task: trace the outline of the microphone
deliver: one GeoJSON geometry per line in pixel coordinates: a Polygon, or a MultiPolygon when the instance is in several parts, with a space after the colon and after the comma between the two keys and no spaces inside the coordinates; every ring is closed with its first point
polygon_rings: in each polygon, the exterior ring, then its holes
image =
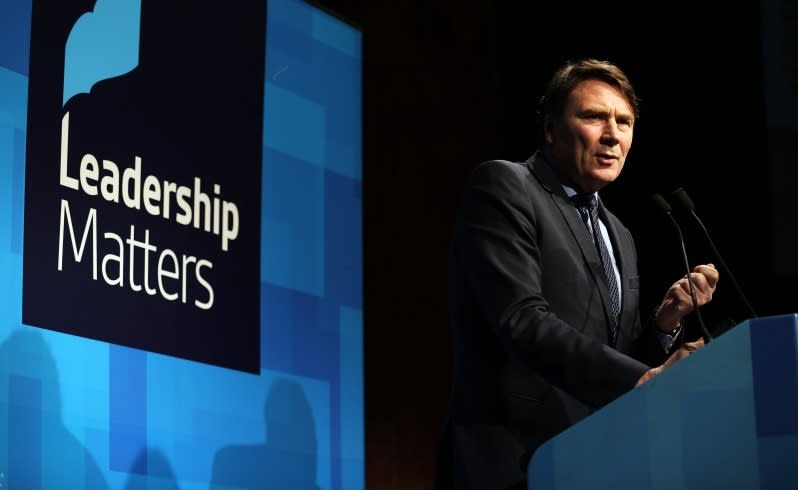
{"type": "MultiPolygon", "coordinates": [[[[681,229],[677,222],[672,215],[672,208],[659,193],[655,193],[652,198],[657,207],[669,218],[677,232],[682,251],[682,255],[684,262],[693,307],[697,317],[705,344],[709,343],[713,338],[705,326],[698,304],[695,291],[695,287],[691,275],[691,270],[686,249],[685,243],[681,229]]],[[[682,340],[683,342],[685,333],[683,333],[682,340]]]]}
{"type": "Polygon", "coordinates": [[[747,310],[750,317],[756,318],[757,316],[727,265],[718,251],[706,228],[695,212],[695,206],[694,204],[684,189],[679,188],[672,192],[673,198],[685,209],[698,224],[711,248],[717,262],[720,266],[724,273],[729,279],[738,296],[742,299],[744,305],[747,310]]]}

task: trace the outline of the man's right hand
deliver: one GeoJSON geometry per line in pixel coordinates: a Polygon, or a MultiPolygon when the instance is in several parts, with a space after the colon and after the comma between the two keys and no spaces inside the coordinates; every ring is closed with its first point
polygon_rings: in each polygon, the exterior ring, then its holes
{"type": "MultiPolygon", "coordinates": [[[[670,332],[676,329],[682,323],[682,319],[694,309],[689,282],[686,275],[671,285],[656,312],[655,323],[657,328],[664,332],[670,332]]],[[[699,307],[711,301],[719,279],[719,273],[713,264],[697,265],[691,273],[691,278],[694,284],[697,303],[699,307]]]]}
{"type": "Polygon", "coordinates": [[[639,386],[655,376],[661,373],[666,369],[683,359],[687,357],[700,348],[704,346],[704,339],[700,339],[694,342],[687,342],[677,350],[661,365],[648,370],[640,377],[635,386],[639,386]]]}

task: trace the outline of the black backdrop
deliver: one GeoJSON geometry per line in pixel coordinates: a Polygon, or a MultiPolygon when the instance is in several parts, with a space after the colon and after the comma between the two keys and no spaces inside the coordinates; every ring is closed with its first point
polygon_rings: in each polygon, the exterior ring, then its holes
{"type": "MultiPolygon", "coordinates": [[[[446,309],[446,253],[454,210],[466,173],[476,164],[489,158],[526,159],[537,145],[533,108],[550,73],[563,59],[590,56],[616,61],[627,72],[642,98],[642,111],[630,157],[620,179],[601,192],[608,206],[625,221],[636,237],[640,259],[644,305],[653,305],[668,285],[684,273],[677,237],[670,224],[650,204],[649,194],[685,187],[724,258],[760,316],[798,312],[796,278],[782,270],[771,259],[775,242],[794,237],[795,229],[772,230],[771,181],[764,103],[759,2],[742,2],[720,10],[693,2],[557,2],[557,6],[528,2],[460,2],[439,0],[377,4],[363,0],[329,0],[318,3],[361,27],[364,34],[364,153],[366,445],[367,488],[392,489],[430,488],[435,450],[448,396],[450,377],[449,325],[446,309]]],[[[748,316],[728,283],[721,282],[715,300],[705,313],[708,326],[727,318],[740,321],[748,316]]],[[[713,260],[696,227],[683,221],[692,264],[713,260]]]]}

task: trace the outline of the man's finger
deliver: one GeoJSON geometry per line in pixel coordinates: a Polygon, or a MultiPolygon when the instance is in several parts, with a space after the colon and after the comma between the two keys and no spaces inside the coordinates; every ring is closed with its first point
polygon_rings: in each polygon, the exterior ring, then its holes
{"type": "Polygon", "coordinates": [[[719,273],[713,264],[711,263],[697,266],[693,269],[693,272],[699,273],[705,276],[707,280],[709,287],[714,288],[719,280],[719,273]]]}
{"type": "Polygon", "coordinates": [[[688,342],[684,344],[683,348],[691,352],[703,347],[704,345],[704,341],[702,338],[692,342],[688,342]]]}

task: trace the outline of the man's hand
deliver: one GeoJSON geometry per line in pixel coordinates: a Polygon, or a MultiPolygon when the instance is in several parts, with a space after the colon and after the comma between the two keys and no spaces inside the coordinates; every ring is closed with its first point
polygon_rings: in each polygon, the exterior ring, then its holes
{"type": "Polygon", "coordinates": [[[661,373],[666,369],[690,355],[698,349],[704,346],[704,339],[700,339],[694,342],[690,342],[686,343],[676,351],[661,365],[648,370],[640,377],[635,386],[639,386],[655,376],[661,373]]]}
{"type": "MultiPolygon", "coordinates": [[[[656,327],[663,332],[670,332],[676,330],[681,324],[683,318],[693,311],[693,306],[688,279],[686,275],[671,286],[666,293],[657,311],[655,322],[656,327]]],[[[699,307],[711,301],[719,279],[719,273],[713,264],[698,265],[693,269],[691,276],[695,289],[696,299],[699,307]]]]}

